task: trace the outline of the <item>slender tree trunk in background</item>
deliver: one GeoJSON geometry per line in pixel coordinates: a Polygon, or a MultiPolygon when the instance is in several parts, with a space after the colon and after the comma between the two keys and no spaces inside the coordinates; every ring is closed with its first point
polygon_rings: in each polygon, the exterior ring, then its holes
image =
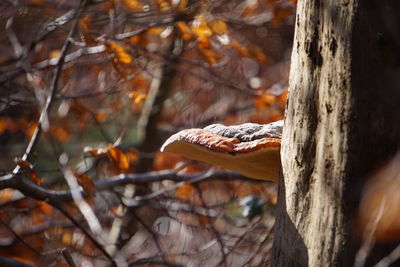
{"type": "MultiPolygon", "coordinates": [[[[362,188],[368,177],[378,166],[395,155],[400,147],[400,52],[399,1],[337,0],[299,0],[296,18],[296,26],[292,56],[289,94],[283,138],[282,157],[283,178],[280,184],[273,256],[273,266],[353,266],[355,257],[359,244],[352,228],[357,210],[362,188]]],[[[369,259],[369,265],[373,260],[373,251],[369,259]]]]}

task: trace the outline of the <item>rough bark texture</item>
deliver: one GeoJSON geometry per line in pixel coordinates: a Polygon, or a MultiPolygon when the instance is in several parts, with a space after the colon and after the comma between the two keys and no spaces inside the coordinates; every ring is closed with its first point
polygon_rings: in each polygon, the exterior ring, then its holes
{"type": "Polygon", "coordinates": [[[398,21],[386,21],[390,15],[400,14],[398,1],[316,0],[299,0],[296,18],[296,26],[292,56],[290,80],[290,89],[282,141],[282,176],[280,186],[273,257],[273,266],[352,266],[359,243],[355,241],[351,227],[357,208],[362,186],[372,171],[399,150],[400,136],[399,130],[400,114],[399,110],[400,100],[399,50],[400,44],[397,36],[399,31],[398,21]]]}

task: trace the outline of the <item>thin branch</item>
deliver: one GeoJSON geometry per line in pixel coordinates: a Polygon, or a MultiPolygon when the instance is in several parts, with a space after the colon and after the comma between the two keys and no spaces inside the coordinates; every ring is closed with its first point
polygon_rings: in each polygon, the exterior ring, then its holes
{"type": "Polygon", "coordinates": [[[69,213],[64,207],[62,203],[63,202],[55,201],[49,201],[49,204],[56,208],[65,216],[78,228],[89,238],[92,242],[109,260],[115,267],[117,265],[116,264],[113,258],[95,238],[70,214],[69,213]]]}
{"type": "Polygon", "coordinates": [[[61,251],[63,256],[65,260],[68,264],[71,267],[77,267],[77,266],[73,260],[73,259],[70,252],[66,249],[64,249],[61,251]]]}
{"type": "MultiPolygon", "coordinates": [[[[39,140],[39,138],[43,129],[46,130],[48,129],[48,113],[50,109],[53,102],[53,98],[58,90],[58,84],[61,74],[67,52],[68,49],[71,43],[70,39],[71,39],[75,32],[78,20],[77,19],[86,3],[87,0],[82,0],[79,5],[77,9],[74,10],[74,22],[62,47],[56,68],[53,80],[52,81],[49,94],[47,97],[45,104],[41,112],[37,125],[23,156],[22,155],[22,160],[28,160],[35,147],[39,140]]],[[[20,166],[16,166],[12,173],[16,174],[21,170],[20,166]]]]}
{"type": "MultiPolygon", "coordinates": [[[[78,9],[72,9],[63,15],[57,18],[53,21],[49,23],[42,29],[40,31],[34,41],[27,47],[20,52],[14,60],[22,60],[27,57],[30,52],[35,48],[37,44],[46,38],[50,33],[54,31],[61,26],[65,24],[75,17],[76,17],[78,9]]],[[[21,73],[24,69],[22,66],[17,69],[0,76],[0,84],[1,84],[13,78],[21,73]]]]}
{"type": "MultiPolygon", "coordinates": [[[[77,59],[82,56],[85,55],[91,55],[101,53],[105,51],[105,46],[103,45],[99,45],[97,46],[81,48],[65,56],[64,64],[65,63],[67,63],[77,59]]],[[[37,70],[40,69],[46,68],[52,66],[57,66],[59,63],[59,58],[50,58],[37,63],[33,65],[33,68],[37,70]]],[[[70,43],[73,40],[69,40],[70,43]]]]}
{"type": "Polygon", "coordinates": [[[376,267],[386,267],[391,265],[391,264],[396,262],[400,257],[400,245],[398,245],[391,253],[380,260],[375,266],[376,267]]]}
{"type": "Polygon", "coordinates": [[[17,260],[0,256],[0,264],[1,266],[14,267],[34,267],[34,266],[17,260]]]}
{"type": "Polygon", "coordinates": [[[31,246],[21,237],[6,223],[2,220],[0,218],[0,224],[1,224],[9,231],[15,236],[15,238],[28,248],[35,253],[35,254],[40,256],[41,254],[40,252],[31,246]]]}
{"type": "Polygon", "coordinates": [[[173,267],[183,267],[183,265],[178,264],[170,262],[157,258],[144,258],[142,259],[136,260],[129,263],[129,266],[134,266],[153,265],[170,266],[173,267]]]}
{"type": "MultiPolygon", "coordinates": [[[[130,184],[138,184],[158,182],[166,180],[169,180],[183,183],[169,188],[162,192],[156,192],[157,196],[177,188],[186,182],[195,183],[205,180],[213,179],[234,180],[238,179],[245,180],[250,180],[254,182],[254,180],[235,172],[221,171],[215,171],[202,173],[193,175],[183,174],[179,174],[174,171],[161,171],[159,172],[153,172],[137,174],[122,174],[112,177],[104,179],[95,183],[96,189],[99,191],[110,190],[116,187],[124,186],[130,184]]],[[[42,187],[22,178],[20,174],[14,175],[11,174],[0,177],[0,189],[11,188],[18,190],[26,196],[42,201],[58,201],[69,202],[73,200],[72,197],[71,192],[67,190],[56,191],[42,187]]],[[[142,199],[136,199],[136,201],[144,200],[153,198],[155,195],[147,196],[142,199]]],[[[80,191],[84,194],[83,190],[80,191]]]]}

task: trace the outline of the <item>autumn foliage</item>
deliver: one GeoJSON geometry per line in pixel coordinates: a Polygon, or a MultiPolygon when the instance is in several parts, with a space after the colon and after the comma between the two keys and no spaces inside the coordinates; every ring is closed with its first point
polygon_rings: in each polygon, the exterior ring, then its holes
{"type": "Polygon", "coordinates": [[[110,0],[55,1],[30,0],[26,1],[3,1],[0,5],[0,88],[0,256],[39,266],[95,266],[109,262],[117,266],[123,263],[208,266],[237,264],[262,265],[269,262],[273,222],[273,206],[276,201],[276,189],[274,185],[248,180],[244,177],[203,163],[193,162],[178,156],[158,152],[162,142],[172,134],[184,128],[203,127],[212,123],[237,124],[245,122],[266,123],[282,119],[287,95],[288,66],[293,27],[295,1],[283,0],[230,1],[110,0]],[[235,219],[243,214],[229,211],[241,199],[249,196],[262,205],[264,211],[253,216],[235,219]]]}

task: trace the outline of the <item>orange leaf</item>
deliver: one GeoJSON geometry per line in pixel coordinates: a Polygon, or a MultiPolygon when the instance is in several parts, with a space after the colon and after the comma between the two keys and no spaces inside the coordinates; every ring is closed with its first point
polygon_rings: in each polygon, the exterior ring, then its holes
{"type": "Polygon", "coordinates": [[[64,143],[70,139],[70,135],[69,128],[68,130],[66,126],[64,123],[64,127],[52,126],[51,125],[50,131],[51,135],[52,135],[59,141],[64,143]]]}
{"type": "Polygon", "coordinates": [[[177,26],[180,32],[181,36],[182,39],[186,41],[193,39],[193,34],[189,27],[188,26],[184,21],[179,21],[177,24],[177,26]]]}
{"type": "Polygon", "coordinates": [[[178,5],[177,8],[179,12],[184,12],[188,2],[188,0],[180,0],[178,5]]]}
{"type": "Polygon", "coordinates": [[[277,100],[276,101],[276,96],[269,94],[265,94],[265,93],[260,96],[256,98],[255,98],[254,102],[257,109],[261,109],[267,107],[272,104],[274,104],[277,100]]]}
{"type": "Polygon", "coordinates": [[[195,190],[194,186],[191,184],[185,184],[177,189],[175,193],[175,196],[179,199],[183,200],[187,200],[191,199],[191,196],[196,193],[195,190]]]}
{"type": "Polygon", "coordinates": [[[143,5],[140,1],[136,0],[123,0],[122,3],[124,8],[129,10],[130,11],[142,11],[143,9],[143,5]]]}
{"type": "Polygon", "coordinates": [[[95,114],[96,120],[100,123],[104,123],[106,120],[108,116],[106,112],[98,112],[95,114]]]}
{"type": "Polygon", "coordinates": [[[126,172],[129,170],[130,164],[129,159],[122,151],[115,147],[111,146],[109,146],[108,154],[113,161],[116,166],[117,167],[118,167],[121,172],[126,172]]]}
{"type": "Polygon", "coordinates": [[[112,54],[114,56],[113,59],[120,63],[126,64],[130,64],[133,61],[131,56],[126,51],[124,47],[115,42],[108,42],[106,46],[112,54]]]}
{"type": "Polygon", "coordinates": [[[158,36],[166,29],[162,27],[152,27],[148,29],[147,32],[149,34],[158,36]]]}
{"type": "Polygon", "coordinates": [[[111,61],[115,69],[122,77],[126,78],[128,74],[129,68],[125,65],[130,65],[133,61],[133,60],[130,54],[126,52],[125,48],[117,43],[115,42],[106,42],[105,44],[106,48],[110,55],[111,61]],[[121,63],[124,66],[120,66],[121,63]]]}
{"type": "Polygon", "coordinates": [[[286,91],[285,89],[279,97],[278,100],[279,106],[283,109],[285,108],[287,100],[288,94],[288,89],[286,89],[286,91]]]}
{"type": "Polygon", "coordinates": [[[200,53],[201,56],[211,65],[213,65],[217,63],[222,57],[223,56],[214,50],[212,49],[203,48],[199,47],[198,49],[200,53]]]}
{"type": "Polygon", "coordinates": [[[191,29],[194,34],[198,37],[199,42],[204,43],[208,43],[208,39],[213,35],[213,33],[209,26],[208,26],[206,21],[203,15],[199,15],[201,16],[197,16],[196,20],[193,23],[191,29]]]}
{"type": "Polygon", "coordinates": [[[132,148],[130,149],[125,153],[129,160],[130,164],[137,162],[138,158],[139,158],[138,155],[139,153],[136,149],[132,148]]]}
{"type": "Polygon", "coordinates": [[[146,95],[145,94],[134,91],[128,93],[128,97],[132,100],[131,102],[131,106],[133,110],[139,110],[141,109],[145,99],[146,99],[146,95]]]}
{"type": "Polygon", "coordinates": [[[266,64],[267,62],[267,57],[263,51],[261,47],[254,45],[250,47],[250,52],[257,61],[261,64],[266,64]]]}
{"type": "Polygon", "coordinates": [[[34,170],[30,170],[29,172],[29,176],[33,182],[37,184],[41,184],[43,181],[43,179],[38,176],[34,170]]]}
{"type": "Polygon", "coordinates": [[[53,211],[53,207],[47,203],[42,201],[39,201],[38,203],[40,211],[44,214],[48,216],[50,216],[51,215],[53,211]]]}
{"type": "Polygon", "coordinates": [[[237,51],[238,51],[240,55],[242,55],[244,57],[250,57],[250,55],[248,49],[242,45],[237,41],[233,39],[231,42],[231,46],[237,51]]]}
{"type": "Polygon", "coordinates": [[[15,191],[15,190],[10,188],[7,188],[0,190],[0,203],[4,203],[9,201],[13,199],[14,199],[15,191]]]}

